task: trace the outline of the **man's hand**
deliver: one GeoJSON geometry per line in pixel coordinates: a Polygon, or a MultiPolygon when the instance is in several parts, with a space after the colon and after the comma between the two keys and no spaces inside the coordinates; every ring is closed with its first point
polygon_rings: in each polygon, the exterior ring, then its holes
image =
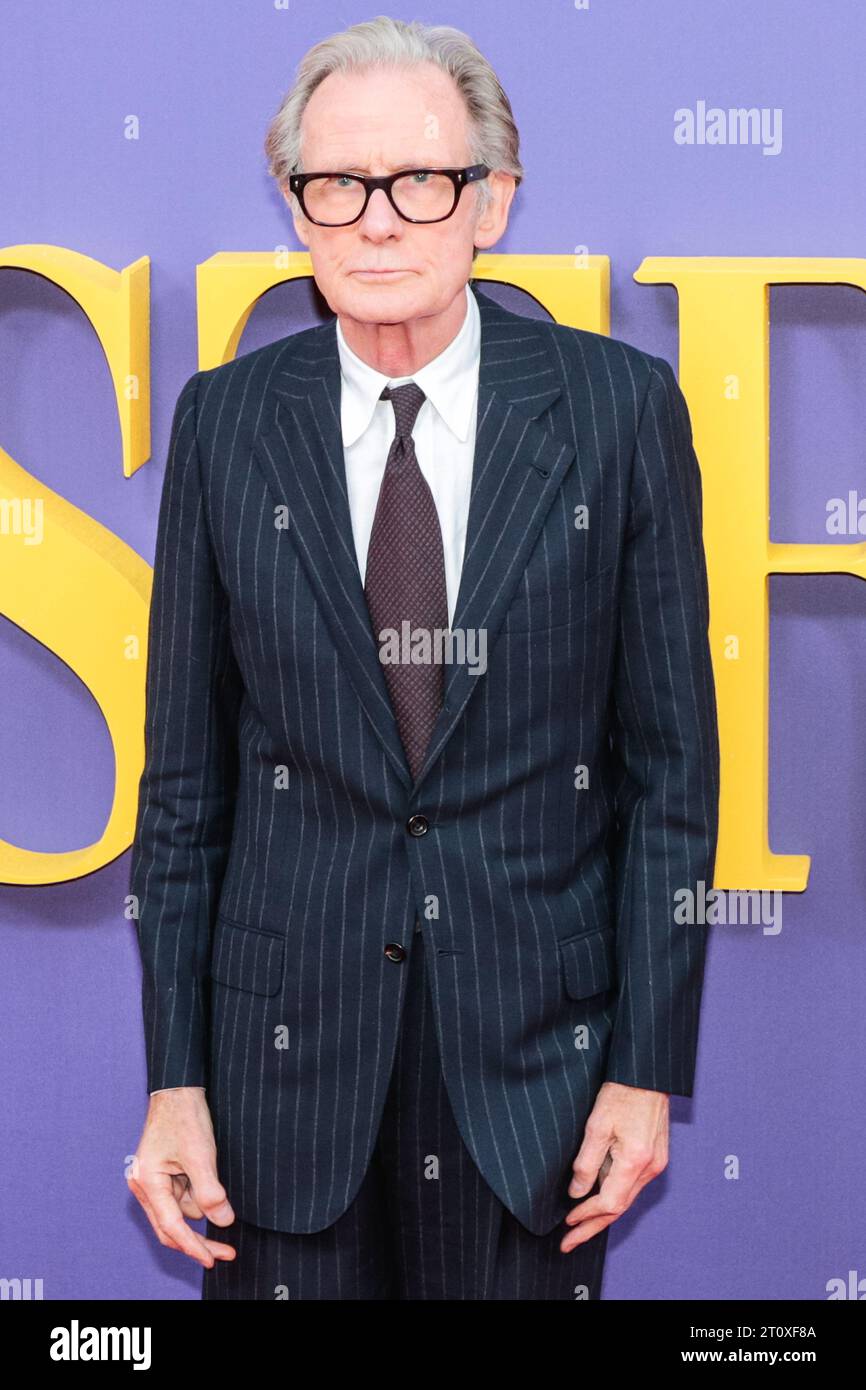
{"type": "Polygon", "coordinates": [[[629,1208],[640,1191],[667,1166],[669,1139],[669,1096],[665,1093],[606,1081],[601,1087],[585,1128],[583,1142],[573,1164],[573,1177],[568,1190],[569,1196],[576,1198],[589,1191],[598,1177],[601,1183],[599,1192],[579,1203],[565,1218],[567,1224],[575,1228],[563,1238],[560,1248],[564,1253],[587,1241],[614,1221],[629,1208]]]}
{"type": "Polygon", "coordinates": [[[161,1244],[183,1252],[210,1269],[217,1259],[234,1260],[235,1247],[202,1237],[183,1218],[200,1219],[205,1217],[218,1226],[229,1226],[236,1218],[217,1174],[215,1141],[210,1113],[202,1087],[181,1087],[152,1095],[128,1185],[143,1208],[161,1244]]]}

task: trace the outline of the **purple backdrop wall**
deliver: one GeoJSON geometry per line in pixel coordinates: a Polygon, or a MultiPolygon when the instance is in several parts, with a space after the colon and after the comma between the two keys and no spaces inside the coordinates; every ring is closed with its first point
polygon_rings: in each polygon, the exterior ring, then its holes
{"type": "MultiPolygon", "coordinates": [[[[0,243],[45,242],[71,247],[118,268],[147,253],[152,261],[153,461],[130,480],[122,478],[117,418],[102,350],[76,305],[37,276],[0,269],[0,440],[11,456],[151,560],[170,416],[180,385],[195,368],[195,265],[217,251],[297,247],[288,216],[263,168],[262,134],[301,54],[321,36],[376,13],[353,4],[153,0],[147,6],[6,2],[0,51],[0,243]],[[140,140],[124,139],[124,118],[140,117],[140,140]]],[[[809,891],[786,897],[780,935],[741,925],[711,933],[696,1098],[672,1101],[672,1163],[611,1232],[605,1298],[825,1299],[827,1280],[866,1270],[863,1169],[866,857],[863,852],[866,721],[866,586],[852,577],[778,577],[772,582],[771,846],[814,856],[809,891]],[[739,1180],[723,1176],[729,1154],[740,1158],[739,1180]]],[[[387,12],[465,28],[495,64],[516,110],[527,172],[501,252],[564,253],[581,244],[612,257],[612,333],[677,361],[675,291],[636,285],[630,278],[644,254],[866,256],[862,68],[866,16],[859,3],[730,0],[723,8],[674,0],[526,4],[445,1],[387,12]],[[769,158],[754,146],[680,146],[673,140],[674,110],[706,103],[783,109],[783,149],[769,158]]],[[[125,1185],[123,1163],[138,1141],[146,1100],[135,930],[122,916],[129,854],[88,879],[41,888],[0,887],[0,1096],[0,1276],[43,1278],[45,1297],[198,1298],[200,1269],[156,1244],[125,1185]]],[[[772,291],[772,538],[826,541],[826,499],[866,488],[863,446],[866,298],[852,289],[790,288],[772,291]]],[[[68,849],[97,839],[110,807],[114,769],[107,729],[91,697],[65,666],[4,618],[0,620],[0,836],[35,849],[68,849]]],[[[276,290],[256,310],[240,351],[305,327],[316,311],[307,290],[276,290]]]]}

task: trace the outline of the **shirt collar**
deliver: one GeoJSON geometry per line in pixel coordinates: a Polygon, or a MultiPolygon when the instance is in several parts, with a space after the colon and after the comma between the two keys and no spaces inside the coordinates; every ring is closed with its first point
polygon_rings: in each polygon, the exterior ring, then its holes
{"type": "Polygon", "coordinates": [[[476,298],[467,284],[465,288],[467,307],[462,325],[453,339],[437,356],[409,377],[390,378],[361,360],[346,342],[338,318],[336,327],[341,373],[341,425],[344,447],[352,445],[368,428],[383,388],[390,384],[398,385],[412,379],[422,389],[434,408],[458,439],[464,442],[468,439],[477,386],[480,357],[480,316],[476,298]]]}

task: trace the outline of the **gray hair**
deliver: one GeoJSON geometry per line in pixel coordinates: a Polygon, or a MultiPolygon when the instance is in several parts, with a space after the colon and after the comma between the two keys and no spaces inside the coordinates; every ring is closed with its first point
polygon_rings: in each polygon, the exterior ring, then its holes
{"type": "MultiPolygon", "coordinates": [[[[317,86],[332,73],[362,71],[381,66],[408,67],[433,62],[453,78],[465,102],[468,115],[468,138],[472,161],[514,176],[518,186],[524,173],[519,157],[519,135],[508,97],[489,62],[465,33],[448,25],[431,26],[379,16],[328,37],[311,48],[299,63],[294,84],[283,100],[268,129],[265,144],[269,172],[286,192],[289,174],[301,171],[301,121],[306,105],[317,86]]],[[[493,196],[484,180],[474,184],[480,214],[493,196]]],[[[301,212],[294,193],[291,204],[295,212],[301,212]]]]}

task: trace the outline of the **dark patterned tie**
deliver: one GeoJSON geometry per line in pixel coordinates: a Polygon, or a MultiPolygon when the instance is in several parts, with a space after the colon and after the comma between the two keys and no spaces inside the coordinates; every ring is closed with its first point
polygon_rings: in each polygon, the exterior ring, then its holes
{"type": "MultiPolygon", "coordinates": [[[[435,629],[448,629],[448,612],[442,537],[434,499],[417,461],[411,430],[426,395],[415,382],[384,389],[380,398],[392,401],[396,419],[396,432],[387,457],[368,548],[364,587],[374,635],[381,649],[383,629],[395,629],[402,647],[403,623],[408,621],[410,637],[422,628],[435,640],[435,629]]],[[[442,703],[443,671],[441,660],[416,664],[401,660],[382,664],[398,728],[413,779],[417,777],[442,703]]]]}

